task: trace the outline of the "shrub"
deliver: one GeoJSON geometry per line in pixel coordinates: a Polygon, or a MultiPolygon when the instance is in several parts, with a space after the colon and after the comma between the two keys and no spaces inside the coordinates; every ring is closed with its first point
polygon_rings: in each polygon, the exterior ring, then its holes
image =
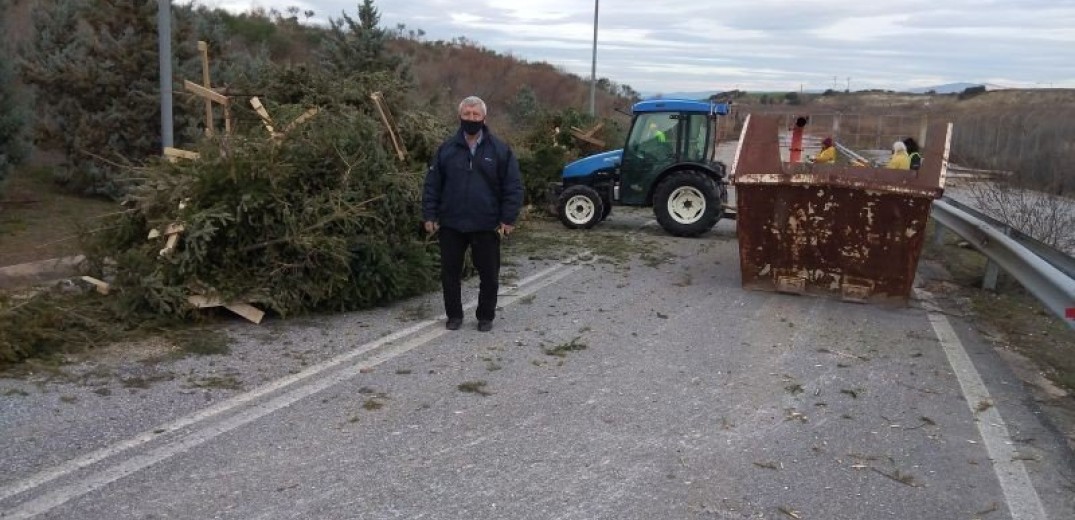
{"type": "MultiPolygon", "coordinates": [[[[139,162],[160,151],[160,112],[158,59],[157,2],[146,0],[131,2],[112,0],[88,3],[71,0],[55,0],[35,10],[33,19],[36,37],[22,53],[21,75],[34,88],[41,119],[39,133],[45,145],[57,146],[64,154],[65,163],[58,171],[58,180],[78,192],[117,196],[125,190],[118,170],[111,162],[127,160],[139,162]]],[[[174,31],[173,58],[177,64],[186,63],[193,55],[193,45],[182,40],[183,26],[177,26],[174,31]]],[[[176,125],[182,129],[188,123],[183,117],[182,104],[177,104],[176,125]]]]}
{"type": "MultiPolygon", "coordinates": [[[[11,52],[0,41],[0,194],[2,191],[5,179],[14,166],[18,165],[28,156],[30,149],[27,131],[29,115],[18,98],[19,94],[16,86],[14,72],[11,66],[11,52]]],[[[4,2],[0,2],[1,9],[4,2]]]]}

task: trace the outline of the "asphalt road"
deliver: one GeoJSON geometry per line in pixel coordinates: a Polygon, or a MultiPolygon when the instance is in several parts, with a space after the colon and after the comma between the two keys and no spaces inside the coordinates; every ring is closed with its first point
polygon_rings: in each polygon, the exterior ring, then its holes
{"type": "Polygon", "coordinates": [[[1075,462],[1061,435],[1041,412],[1023,384],[968,324],[924,299],[899,310],[741,289],[732,221],[695,240],[663,236],[644,211],[617,211],[601,229],[650,252],[627,262],[592,255],[522,254],[508,262],[502,308],[492,333],[478,333],[470,316],[461,331],[444,331],[436,293],[385,309],[253,326],[234,322],[235,345],[230,356],[133,363],[123,354],[70,367],[60,376],[0,380],[0,518],[101,519],[225,518],[232,519],[649,519],[682,518],[921,519],[1075,519],[1075,462]]]}

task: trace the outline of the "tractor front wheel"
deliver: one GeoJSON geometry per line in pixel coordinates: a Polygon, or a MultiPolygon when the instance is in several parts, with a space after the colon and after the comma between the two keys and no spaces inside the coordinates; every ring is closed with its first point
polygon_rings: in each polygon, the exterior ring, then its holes
{"type": "Polygon", "coordinates": [[[604,203],[598,192],[589,186],[581,185],[576,185],[566,188],[559,197],[557,212],[560,220],[566,227],[573,229],[589,229],[601,221],[604,214],[604,203]]]}
{"type": "Polygon", "coordinates": [[[660,226],[672,235],[686,237],[696,236],[710,230],[722,216],[723,212],[718,187],[713,180],[703,173],[694,171],[684,171],[674,173],[665,179],[657,186],[654,197],[654,213],[660,226]]]}

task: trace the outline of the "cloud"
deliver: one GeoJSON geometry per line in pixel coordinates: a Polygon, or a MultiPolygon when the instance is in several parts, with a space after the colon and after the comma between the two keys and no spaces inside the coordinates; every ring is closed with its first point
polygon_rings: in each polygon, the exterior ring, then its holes
{"type": "MultiPolygon", "coordinates": [[[[840,0],[724,0],[716,4],[691,0],[622,0],[600,4],[597,75],[642,91],[718,90],[737,87],[752,90],[791,90],[832,87],[834,82],[843,87],[850,76],[853,88],[903,88],[966,81],[1018,86],[1052,85],[1075,88],[1075,3],[1068,0],[911,0],[899,3],[840,0]]],[[[593,2],[574,0],[546,0],[525,2],[432,0],[383,0],[376,2],[384,27],[404,24],[411,29],[422,29],[430,40],[450,40],[461,35],[488,48],[533,61],[544,61],[584,77],[589,77],[593,31],[593,2]]],[[[236,1],[216,4],[231,9],[295,5],[316,11],[318,21],[357,11],[358,1],[313,0],[297,1],[260,0],[255,3],[236,1]]]]}

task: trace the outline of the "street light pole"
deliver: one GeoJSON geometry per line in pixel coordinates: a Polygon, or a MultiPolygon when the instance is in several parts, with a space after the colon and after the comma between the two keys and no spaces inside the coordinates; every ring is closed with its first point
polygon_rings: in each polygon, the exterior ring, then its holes
{"type": "Polygon", "coordinates": [[[598,16],[599,0],[595,0],[594,19],[594,31],[592,56],[591,79],[590,94],[589,111],[591,116],[595,116],[595,100],[596,78],[596,56],[597,48],[598,26],[598,16]]]}
{"type": "Polygon", "coordinates": [[[171,25],[171,0],[158,0],[159,64],[161,107],[161,139],[162,147],[172,147],[174,143],[173,136],[172,74],[171,25]]]}

